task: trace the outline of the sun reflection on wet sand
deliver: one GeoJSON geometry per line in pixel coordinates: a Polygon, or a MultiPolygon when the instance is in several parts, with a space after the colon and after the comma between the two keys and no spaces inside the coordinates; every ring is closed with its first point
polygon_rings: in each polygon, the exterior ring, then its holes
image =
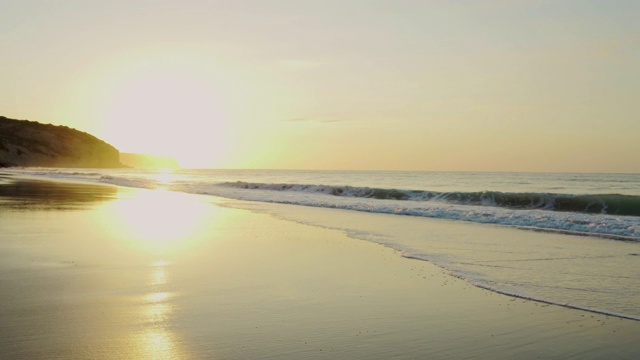
{"type": "Polygon", "coordinates": [[[156,292],[158,293],[153,293],[146,296],[146,299],[151,302],[158,302],[163,301],[169,298],[170,294],[166,292],[156,292]]]}
{"type": "Polygon", "coordinates": [[[165,267],[167,263],[165,262],[158,262],[153,264],[154,268],[152,272],[152,276],[151,285],[162,285],[167,283],[167,273],[165,269],[165,267]],[[155,265],[159,263],[163,263],[165,265],[155,265]]]}
{"type": "Polygon", "coordinates": [[[167,320],[170,313],[170,305],[165,303],[156,303],[154,304],[149,304],[145,306],[144,313],[149,323],[155,323],[165,321],[167,320]]]}
{"type": "MultiPolygon", "coordinates": [[[[199,234],[198,230],[206,223],[205,216],[211,212],[211,205],[194,196],[162,190],[137,192],[135,199],[125,199],[108,204],[109,215],[103,218],[110,221],[102,224],[105,230],[123,240],[124,244],[142,254],[150,254],[156,256],[174,255],[181,250],[187,250],[192,245],[199,234]]],[[[166,265],[166,261],[160,259],[153,265],[159,267],[166,265]]]]}
{"type": "Polygon", "coordinates": [[[200,255],[202,246],[212,246],[213,242],[221,241],[219,237],[212,233],[212,223],[216,223],[216,229],[229,221],[229,217],[202,197],[162,190],[134,190],[120,189],[119,200],[105,204],[95,221],[108,239],[115,239],[113,246],[121,258],[115,257],[116,261],[132,262],[138,266],[144,262],[144,271],[133,277],[139,279],[134,288],[135,295],[131,299],[136,305],[135,315],[130,318],[135,324],[133,331],[127,338],[127,358],[158,359],[190,359],[189,347],[176,324],[176,320],[180,318],[177,303],[182,300],[178,285],[172,277],[172,270],[179,266],[182,270],[191,259],[200,255]]]}
{"type": "Polygon", "coordinates": [[[152,356],[153,359],[174,359],[179,357],[174,352],[174,342],[170,333],[164,329],[162,330],[152,330],[146,333],[143,337],[145,352],[148,356],[152,356]]]}
{"type": "Polygon", "coordinates": [[[168,284],[167,268],[168,263],[164,261],[158,261],[151,264],[151,271],[149,285],[153,291],[143,296],[143,303],[142,320],[146,327],[138,339],[138,347],[143,353],[145,358],[162,359],[177,359],[186,358],[179,346],[176,334],[170,328],[169,323],[172,318],[172,313],[173,307],[170,301],[173,294],[164,290],[168,284]]]}

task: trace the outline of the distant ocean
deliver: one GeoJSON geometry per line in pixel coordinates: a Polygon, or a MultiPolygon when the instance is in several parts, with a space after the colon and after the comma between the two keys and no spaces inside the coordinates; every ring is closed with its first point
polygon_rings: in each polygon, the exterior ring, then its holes
{"type": "MultiPolygon", "coordinates": [[[[84,169],[12,168],[2,172],[33,176],[111,184],[128,187],[168,190],[264,203],[278,203],[348,210],[353,214],[368,213],[385,214],[387,222],[406,217],[442,219],[468,223],[478,223],[510,228],[531,235],[535,231],[558,234],[557,243],[522,244],[520,257],[527,252],[537,254],[526,259],[566,259],[552,266],[556,271],[572,273],[568,282],[559,287],[557,275],[549,275],[549,262],[511,263],[502,267],[500,261],[517,261],[509,256],[493,259],[493,266],[483,263],[491,253],[487,252],[482,261],[458,249],[435,252],[437,236],[420,235],[423,230],[418,228],[408,231],[376,230],[376,242],[395,248],[408,257],[431,261],[480,286],[507,294],[640,320],[640,187],[640,174],[502,173],[448,172],[320,171],[182,169],[168,171],[121,169],[84,169]],[[565,234],[579,236],[565,242],[565,234]]],[[[340,228],[352,233],[366,233],[368,229],[357,229],[355,225],[353,229],[340,228]]],[[[370,233],[358,237],[369,240],[374,236],[370,233]]],[[[470,240],[466,246],[472,250],[475,245],[470,240]]]]}

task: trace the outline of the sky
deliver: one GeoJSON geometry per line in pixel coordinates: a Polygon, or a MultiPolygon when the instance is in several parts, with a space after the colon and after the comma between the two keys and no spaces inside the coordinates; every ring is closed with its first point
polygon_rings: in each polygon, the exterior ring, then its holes
{"type": "Polygon", "coordinates": [[[470,0],[466,1],[254,0],[211,1],[119,0],[0,0],[0,115],[72,127],[93,134],[122,151],[174,156],[184,167],[356,170],[597,172],[640,172],[640,20],[640,1],[596,0],[470,0]]]}

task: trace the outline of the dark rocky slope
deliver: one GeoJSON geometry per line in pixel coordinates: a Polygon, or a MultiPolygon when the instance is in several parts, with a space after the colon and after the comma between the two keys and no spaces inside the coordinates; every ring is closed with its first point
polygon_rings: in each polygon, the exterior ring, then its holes
{"type": "Polygon", "coordinates": [[[49,124],[43,124],[33,121],[9,119],[0,115],[0,167],[17,166],[66,167],[105,168],[123,167],[119,160],[119,152],[116,148],[89,134],[64,126],[57,126],[49,124]]]}

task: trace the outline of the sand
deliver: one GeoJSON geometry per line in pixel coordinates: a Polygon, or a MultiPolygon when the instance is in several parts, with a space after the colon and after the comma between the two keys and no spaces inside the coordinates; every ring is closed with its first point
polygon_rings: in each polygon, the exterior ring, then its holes
{"type": "MultiPolygon", "coordinates": [[[[21,180],[0,177],[0,357],[10,359],[471,359],[619,359],[640,357],[640,322],[609,317],[505,296],[475,287],[428,262],[403,258],[395,251],[373,243],[352,239],[339,231],[282,220],[270,215],[222,206],[229,203],[216,198],[157,191],[128,189],[108,186],[21,180]]],[[[313,209],[335,217],[334,209],[313,209]]],[[[308,208],[300,207],[294,211],[305,212],[308,208]]]]}

